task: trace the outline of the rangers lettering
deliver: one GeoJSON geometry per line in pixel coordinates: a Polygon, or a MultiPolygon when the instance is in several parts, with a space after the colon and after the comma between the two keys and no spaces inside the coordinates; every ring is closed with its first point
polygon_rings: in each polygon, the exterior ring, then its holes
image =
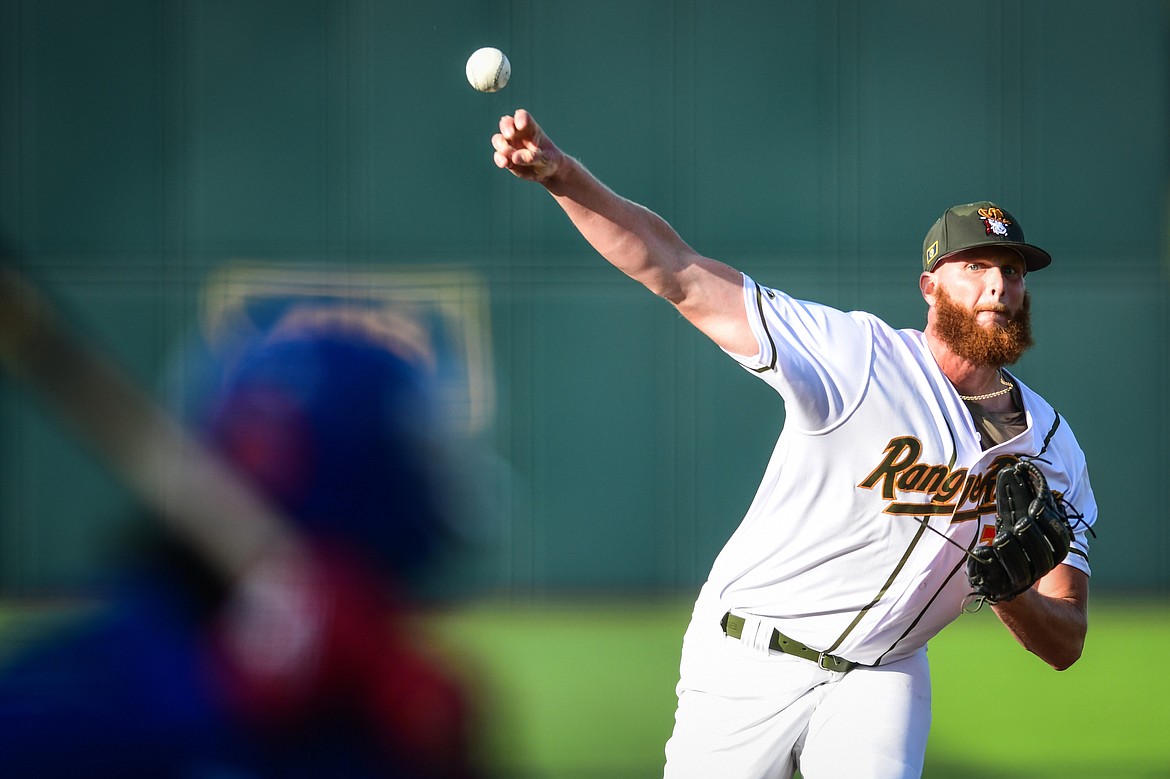
{"type": "Polygon", "coordinates": [[[967,481],[960,502],[964,504],[972,502],[982,503],[987,501],[994,500],[994,474],[982,473],[984,474],[973,474],[967,481]]]}
{"type": "Polygon", "coordinates": [[[915,463],[904,472],[898,479],[898,487],[904,491],[931,493],[936,493],[944,481],[949,475],[949,469],[942,465],[931,466],[915,463]]]}
{"type": "Polygon", "coordinates": [[[891,439],[886,448],[886,457],[869,476],[861,482],[859,486],[866,489],[871,489],[877,484],[879,480],[883,481],[882,496],[888,500],[893,500],[895,496],[895,483],[899,472],[916,462],[921,453],[921,443],[915,438],[910,436],[891,439]]]}
{"type": "Polygon", "coordinates": [[[966,483],[967,469],[959,469],[949,473],[943,483],[942,487],[935,496],[935,500],[940,502],[947,503],[953,500],[966,483]]]}
{"type": "Polygon", "coordinates": [[[887,445],[880,463],[857,487],[872,490],[880,484],[882,497],[889,502],[883,513],[898,516],[951,515],[953,522],[971,521],[995,510],[995,494],[996,474],[1005,463],[1013,459],[1010,455],[1004,455],[994,461],[985,472],[971,474],[967,468],[951,469],[948,465],[919,463],[923,444],[911,435],[892,438],[887,445]],[[930,503],[897,501],[898,494],[917,493],[931,495],[930,503]],[[958,509],[962,506],[969,506],[963,510],[958,509]]]}

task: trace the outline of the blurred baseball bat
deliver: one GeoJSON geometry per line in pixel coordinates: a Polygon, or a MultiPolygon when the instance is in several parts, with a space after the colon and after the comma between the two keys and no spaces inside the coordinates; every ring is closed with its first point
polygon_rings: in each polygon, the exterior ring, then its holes
{"type": "Polygon", "coordinates": [[[38,392],[57,413],[101,456],[137,497],[176,533],[190,541],[209,563],[231,581],[239,578],[253,563],[265,555],[297,552],[298,540],[278,511],[131,381],[110,360],[73,331],[50,301],[16,267],[0,262],[0,367],[38,392]]]}

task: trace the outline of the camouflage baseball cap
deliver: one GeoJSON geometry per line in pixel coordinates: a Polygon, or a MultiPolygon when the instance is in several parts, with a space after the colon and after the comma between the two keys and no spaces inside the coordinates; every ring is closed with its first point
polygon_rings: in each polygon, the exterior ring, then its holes
{"type": "Polygon", "coordinates": [[[959,252],[980,246],[1001,245],[1010,247],[1019,252],[1024,259],[1027,271],[1035,271],[1048,266],[1051,262],[1051,257],[1046,251],[1025,242],[1024,233],[1018,221],[1008,212],[991,202],[982,201],[951,207],[930,227],[923,244],[923,269],[932,272],[940,262],[959,252]]]}

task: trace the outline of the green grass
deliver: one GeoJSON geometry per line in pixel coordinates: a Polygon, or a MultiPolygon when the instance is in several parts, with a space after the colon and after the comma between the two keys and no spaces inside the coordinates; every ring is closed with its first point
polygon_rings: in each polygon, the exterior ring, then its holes
{"type": "MultiPolygon", "coordinates": [[[[472,682],[485,714],[484,746],[491,763],[510,779],[643,779],[661,776],[663,748],[672,726],[681,638],[689,616],[690,602],[626,601],[622,602],[525,605],[473,604],[429,617],[423,627],[439,649],[452,657],[472,682]]],[[[924,775],[932,779],[1158,779],[1170,778],[1170,750],[1164,734],[1170,724],[1170,678],[1165,667],[1170,645],[1170,603],[1101,603],[1094,605],[1085,656],[1069,670],[1057,673],[1019,647],[988,610],[963,617],[936,638],[930,648],[934,690],[934,720],[924,775]]],[[[13,614],[0,609],[0,656],[29,635],[8,622],[13,614]]]]}
{"type": "Polygon", "coordinates": [[[448,614],[432,626],[471,677],[486,681],[478,690],[485,709],[489,711],[487,741],[491,759],[502,776],[547,779],[619,779],[661,776],[664,744],[672,729],[681,638],[689,616],[689,605],[650,603],[639,605],[571,605],[500,608],[481,606],[448,614]]]}
{"type": "Polygon", "coordinates": [[[936,638],[930,648],[934,685],[934,724],[928,749],[927,776],[996,779],[1054,778],[1149,779],[1170,777],[1170,746],[1165,735],[1170,723],[1170,681],[1166,669],[1170,643],[1170,605],[1149,603],[1130,605],[1107,603],[1091,606],[1089,635],[1082,660],[1064,672],[1055,672],[1017,645],[989,611],[961,618],[936,638]]]}
{"type": "MultiPolygon", "coordinates": [[[[961,617],[930,644],[934,686],[934,719],[924,775],[933,779],[1152,779],[1170,776],[1170,750],[1164,733],[1170,724],[1170,684],[1164,664],[1170,644],[1170,603],[1130,606],[1103,604],[1092,608],[1090,635],[1083,658],[1067,672],[1056,672],[1018,646],[989,610],[961,617]]],[[[440,617],[432,626],[475,677],[491,680],[480,692],[491,712],[487,738],[494,761],[506,776],[548,779],[620,779],[661,776],[662,748],[671,730],[680,640],[689,615],[689,603],[625,603],[614,606],[472,607],[440,617]]]]}

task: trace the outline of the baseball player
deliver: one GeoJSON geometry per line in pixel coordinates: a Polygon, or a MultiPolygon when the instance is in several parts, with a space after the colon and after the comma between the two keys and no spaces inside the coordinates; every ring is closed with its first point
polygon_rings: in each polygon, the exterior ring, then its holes
{"type": "Polygon", "coordinates": [[[1097,517],[1083,453],[1063,417],[1007,369],[1031,344],[1026,275],[1049,265],[1050,255],[1025,241],[1018,220],[997,205],[987,202],[949,208],[928,232],[919,287],[928,307],[926,330],[895,330],[874,316],[801,301],[695,252],[656,214],[615,194],[555,145],[525,110],[503,117],[492,141],[496,166],[544,186],[587,240],[609,262],[665,299],[743,367],[769,384],[785,402],[785,423],[753,503],[717,559],[698,597],[683,645],[674,733],[666,745],[666,777],[791,777],[798,769],[806,779],[918,777],[921,773],[931,717],[926,641],[975,602],[986,601],[1020,644],[1060,671],[1078,660],[1085,639],[1089,572],[1086,533],[1097,517]],[[1031,473],[1032,487],[1002,477],[1009,470],[1031,473]]]}
{"type": "MultiPolygon", "coordinates": [[[[193,429],[223,461],[282,511],[303,543],[303,554],[269,549],[237,579],[226,579],[201,548],[170,532],[146,533],[111,575],[114,581],[87,599],[89,606],[0,663],[0,776],[26,779],[160,777],[469,779],[483,775],[475,750],[475,704],[459,673],[429,649],[413,614],[417,588],[456,539],[437,485],[452,475],[435,460],[440,427],[429,374],[374,311],[302,304],[209,369],[208,395],[195,386],[193,429]]],[[[185,460],[172,463],[174,471],[192,464],[185,460]]]]}

